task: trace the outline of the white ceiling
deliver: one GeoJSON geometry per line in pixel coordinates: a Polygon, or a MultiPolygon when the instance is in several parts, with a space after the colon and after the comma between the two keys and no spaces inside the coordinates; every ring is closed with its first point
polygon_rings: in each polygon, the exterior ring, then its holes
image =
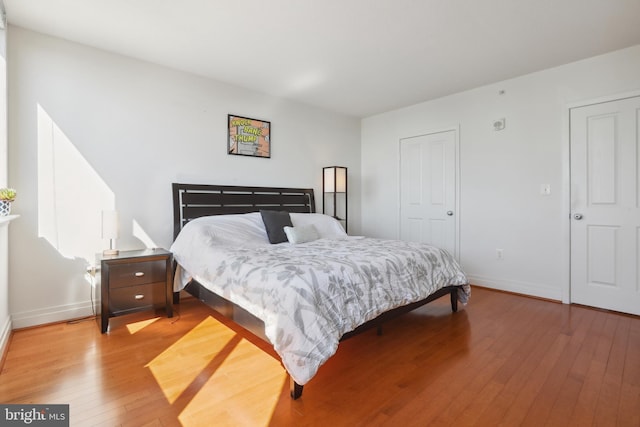
{"type": "Polygon", "coordinates": [[[357,117],[364,117],[626,47],[640,43],[640,0],[185,0],[3,0],[10,24],[233,84],[357,117]]]}

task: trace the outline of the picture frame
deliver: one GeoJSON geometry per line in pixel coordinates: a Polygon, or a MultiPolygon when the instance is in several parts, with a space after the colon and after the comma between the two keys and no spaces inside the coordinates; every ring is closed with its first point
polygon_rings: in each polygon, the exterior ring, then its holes
{"type": "Polygon", "coordinates": [[[271,158],[271,123],[268,121],[260,120],[232,114],[228,114],[228,137],[227,141],[228,145],[227,150],[228,154],[253,157],[267,158],[271,158]]]}

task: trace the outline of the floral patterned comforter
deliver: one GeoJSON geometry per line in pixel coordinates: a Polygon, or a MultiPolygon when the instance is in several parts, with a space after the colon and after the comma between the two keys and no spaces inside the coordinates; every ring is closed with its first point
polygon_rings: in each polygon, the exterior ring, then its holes
{"type": "Polygon", "coordinates": [[[423,299],[439,289],[449,285],[463,285],[462,292],[458,292],[460,301],[466,304],[470,291],[467,279],[456,261],[446,251],[420,243],[357,237],[348,237],[341,239],[321,239],[302,244],[246,245],[215,244],[210,237],[186,236],[180,235],[171,249],[182,270],[182,279],[176,281],[176,288],[180,289],[192,278],[216,293],[248,310],[265,323],[265,333],[279,355],[287,371],[298,384],[304,385],[314,376],[321,365],[334,354],[341,336],[388,310],[423,299]]]}

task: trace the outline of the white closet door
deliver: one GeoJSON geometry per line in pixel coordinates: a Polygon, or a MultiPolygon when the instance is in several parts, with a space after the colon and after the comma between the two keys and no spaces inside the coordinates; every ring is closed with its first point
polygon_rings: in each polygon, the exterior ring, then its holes
{"type": "Polygon", "coordinates": [[[455,130],[401,139],[401,170],[400,193],[401,206],[400,235],[401,240],[424,242],[445,249],[455,256],[457,247],[456,228],[456,135],[455,130]]]}
{"type": "Polygon", "coordinates": [[[640,187],[638,135],[640,131],[640,97],[636,97],[571,109],[570,119],[571,146],[571,302],[640,315],[640,283],[639,279],[640,251],[640,187]]]}

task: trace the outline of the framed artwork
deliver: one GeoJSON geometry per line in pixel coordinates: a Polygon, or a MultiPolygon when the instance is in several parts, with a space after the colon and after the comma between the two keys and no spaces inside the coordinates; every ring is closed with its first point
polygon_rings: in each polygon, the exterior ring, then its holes
{"type": "Polygon", "coordinates": [[[267,158],[271,158],[271,124],[270,122],[229,114],[228,117],[228,154],[267,158]]]}

